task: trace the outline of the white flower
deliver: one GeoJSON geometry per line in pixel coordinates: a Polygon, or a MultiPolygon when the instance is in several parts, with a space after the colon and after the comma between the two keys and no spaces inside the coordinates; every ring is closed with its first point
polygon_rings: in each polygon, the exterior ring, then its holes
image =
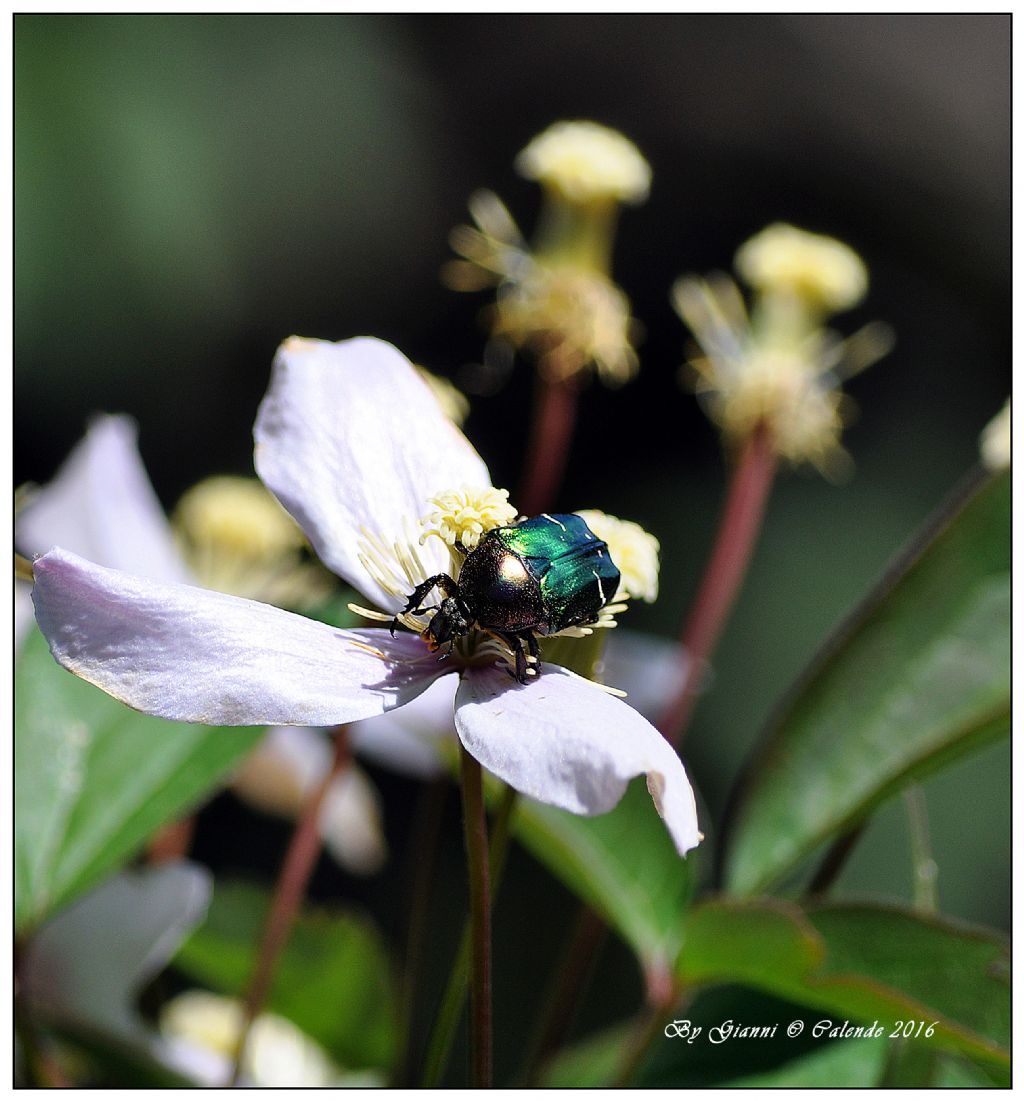
{"type": "MultiPolygon", "coordinates": [[[[192,582],[194,573],[216,587],[247,581],[257,593],[310,593],[309,570],[321,567],[292,561],[303,540],[300,530],[260,483],[252,479],[213,479],[186,493],[181,506],[191,555],[188,565],[150,483],[136,445],[136,426],[127,416],[98,416],[49,484],[35,491],[16,519],[17,544],[29,553],[40,553],[57,543],[99,564],[167,582],[192,582]]],[[[331,752],[322,731],[292,728],[286,733],[272,732],[247,758],[232,786],[242,799],[263,809],[292,818],[331,769],[331,752]],[[280,794],[284,789],[293,794],[285,801],[280,794]]],[[[321,831],[327,848],[344,868],[363,875],[379,869],[386,855],[377,795],[358,766],[351,764],[329,787],[321,815],[321,831]]],[[[31,624],[31,604],[26,610],[17,598],[28,595],[19,584],[15,605],[19,612],[19,639],[31,624]]]]}
{"type": "MultiPolygon", "coordinates": [[[[458,674],[454,720],[462,744],[483,766],[524,794],[577,813],[597,815],[614,807],[632,777],[646,772],[650,791],[681,854],[700,843],[693,794],[678,756],[654,728],[630,707],[565,669],[546,665],[528,685],[520,685],[495,663],[497,651],[487,645],[440,662],[419,636],[380,629],[339,630],[272,607],[183,585],[155,582],[96,565],[56,548],[34,562],[36,617],[59,663],[137,709],[172,719],[226,725],[306,725],[328,727],[381,715],[416,699],[442,676],[458,674]]],[[[337,344],[292,338],[281,347],[255,429],[257,472],[303,529],[322,561],[390,615],[400,612],[405,603],[367,557],[368,545],[395,548],[395,571],[413,572],[409,554],[424,577],[449,569],[448,548],[437,538],[416,549],[410,535],[435,496],[456,485],[491,485],[487,469],[405,358],[382,341],[364,338],[337,344]]]]}

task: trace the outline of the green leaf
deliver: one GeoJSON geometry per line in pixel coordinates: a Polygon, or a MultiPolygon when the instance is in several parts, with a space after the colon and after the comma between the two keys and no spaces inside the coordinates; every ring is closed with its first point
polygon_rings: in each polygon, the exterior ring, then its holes
{"type": "Polygon", "coordinates": [[[746,772],[729,846],[725,882],[729,892],[748,896],[764,891],[836,832],[850,828],[900,787],[1006,734],[1009,730],[1010,544],[1010,488],[1008,474],[988,479],[952,510],[946,510],[892,570],[825,652],[784,710],[746,772]]]}
{"type": "MultiPolygon", "coordinates": [[[[327,1049],[344,1068],[355,1069],[390,1066],[396,1054],[397,1030],[396,1002],[385,947],[370,923],[346,913],[309,908],[297,919],[276,970],[266,1008],[287,1018],[327,1049]]],[[[269,904],[269,895],[259,887],[238,881],[217,884],[206,924],[194,933],[174,961],[174,965],[205,985],[232,996],[241,996],[251,976],[257,947],[269,904]]]]}
{"type": "MultiPolygon", "coordinates": [[[[885,1038],[874,1040],[832,1041],[810,1054],[789,1061],[771,1071],[732,1079],[720,1085],[724,1088],[826,1088],[833,1089],[854,1088],[869,1089],[880,1085],[893,1044],[898,1043],[885,1038]]],[[[908,1086],[931,1086],[945,1088],[991,1087],[993,1082],[977,1069],[949,1058],[939,1058],[936,1063],[929,1082],[919,1079],[905,1084],[908,1086]]]]}
{"type": "Polygon", "coordinates": [[[680,941],[683,915],[697,887],[700,848],[684,859],[679,856],[658,814],[642,777],[631,782],[620,804],[608,814],[587,818],[521,798],[517,806],[513,826],[516,837],[548,870],[594,908],[614,928],[648,968],[663,968],[674,960],[680,941]]]}
{"type": "Polygon", "coordinates": [[[637,1026],[632,1022],[619,1024],[588,1037],[579,1043],[562,1049],[545,1069],[542,1076],[542,1085],[546,1088],[572,1088],[608,1086],[613,1083],[627,1056],[629,1042],[634,1035],[637,1026]]]}
{"type": "Polygon", "coordinates": [[[722,1085],[728,1088],[802,1088],[817,1087],[840,1088],[870,1088],[877,1085],[885,1064],[889,1042],[885,1038],[874,1040],[839,1040],[800,1058],[793,1059],[772,1070],[757,1074],[735,1078],[722,1085]]]}
{"type": "Polygon", "coordinates": [[[888,1036],[898,1021],[935,1022],[933,1035],[918,1042],[966,1055],[1002,1075],[1009,1070],[1009,952],[1003,939],[995,933],[897,909],[859,905],[826,905],[804,909],[779,901],[712,900],[694,909],[687,920],[685,942],[677,968],[679,978],[688,985],[734,981],[821,1009],[842,1026],[844,1019],[882,1026],[888,1036]]]}
{"type": "Polygon", "coordinates": [[[223,729],[172,723],[136,713],[63,669],[52,659],[42,635],[33,629],[19,657],[15,677],[15,931],[24,933],[129,860],[159,827],[191,810],[215,788],[229,769],[264,736],[262,729],[223,729]]]}

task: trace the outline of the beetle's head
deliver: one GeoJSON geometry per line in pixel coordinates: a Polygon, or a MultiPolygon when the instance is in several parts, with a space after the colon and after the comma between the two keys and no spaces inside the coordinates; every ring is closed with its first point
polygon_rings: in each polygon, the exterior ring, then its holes
{"type": "Polygon", "coordinates": [[[438,610],[432,618],[422,634],[433,650],[445,644],[467,634],[471,628],[473,619],[465,605],[456,595],[442,600],[438,610]]]}

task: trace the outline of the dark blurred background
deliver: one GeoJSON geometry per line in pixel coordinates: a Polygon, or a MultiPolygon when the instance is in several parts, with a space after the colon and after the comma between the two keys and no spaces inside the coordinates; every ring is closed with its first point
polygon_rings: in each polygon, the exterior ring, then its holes
{"type": "MultiPolygon", "coordinates": [[[[729,267],[737,245],[768,222],[781,219],[846,240],[863,254],[874,280],[866,306],[836,320],[843,332],[878,317],[896,330],[896,350],[848,387],[861,412],[845,438],[858,468],[850,484],[832,487],[811,471],[788,473],[778,482],[755,563],[688,741],[686,759],[714,814],[721,809],[737,768],[778,695],[900,545],[976,460],[978,435],[1010,388],[1009,16],[378,16],[318,17],[15,17],[15,296],[16,480],[47,480],[96,410],[129,411],[140,421],[142,454],[167,506],[189,485],[209,473],[251,471],[251,425],[277,343],[291,333],[337,339],[366,332],[392,340],[415,360],[456,380],[482,356],[481,296],[453,294],[438,282],[449,229],[464,219],[467,196],[482,185],[498,191],[527,230],[539,205],[536,187],[516,177],[511,161],[530,138],[558,118],[595,118],[634,139],[655,170],[650,201],[623,213],[614,270],[645,327],[640,378],[619,393],[590,387],[560,508],[596,507],[641,521],[663,541],[662,599],[630,613],[630,626],[675,634],[712,534],[725,476],[715,432],[676,382],[686,338],[667,296],[677,274],[729,267]]],[[[1009,914],[1009,747],[995,747],[927,784],[943,910],[1004,926],[1009,914]]],[[[497,485],[516,483],[533,380],[521,363],[500,395],[475,397],[466,430],[489,462],[497,485]]],[[[869,828],[839,886],[848,891],[909,897],[910,878],[903,810],[897,799],[869,828]]],[[[388,826],[400,847],[408,827],[402,782],[379,777],[395,807],[388,826]]],[[[529,897],[561,891],[529,867],[521,878],[529,897]]],[[[245,864],[225,838],[219,856],[245,864]]]]}

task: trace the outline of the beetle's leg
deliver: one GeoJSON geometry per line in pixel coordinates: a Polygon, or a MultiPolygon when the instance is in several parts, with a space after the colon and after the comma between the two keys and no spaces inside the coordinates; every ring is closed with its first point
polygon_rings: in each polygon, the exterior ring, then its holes
{"type": "MultiPolygon", "coordinates": [[[[420,603],[435,586],[441,590],[445,597],[450,597],[457,592],[457,583],[448,574],[438,574],[430,577],[417,586],[409,598],[401,614],[410,613],[416,615],[435,609],[439,606],[425,607],[419,607],[420,603]]],[[[393,637],[398,623],[397,615],[392,621],[390,629],[393,637]]]]}
{"type": "Polygon", "coordinates": [[[527,660],[522,637],[515,634],[502,634],[498,636],[509,645],[513,652],[515,660],[515,672],[510,671],[510,675],[522,685],[527,685],[531,673],[527,660]]]}
{"type": "Polygon", "coordinates": [[[532,631],[526,634],[526,640],[529,650],[530,655],[534,660],[533,671],[534,675],[539,675],[540,649],[538,640],[536,634],[532,631]]]}

